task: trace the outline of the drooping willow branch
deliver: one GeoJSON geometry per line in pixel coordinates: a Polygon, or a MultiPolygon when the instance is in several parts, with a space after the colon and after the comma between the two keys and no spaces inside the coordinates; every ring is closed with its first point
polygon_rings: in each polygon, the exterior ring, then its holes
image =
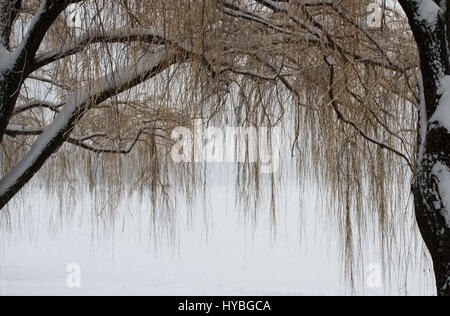
{"type": "Polygon", "coordinates": [[[344,114],[340,111],[338,102],[337,102],[334,94],[335,76],[335,72],[333,62],[329,61],[327,57],[323,57],[325,62],[329,68],[329,84],[328,93],[333,110],[336,113],[338,120],[354,128],[357,133],[366,140],[371,143],[377,146],[394,154],[399,157],[406,162],[411,171],[414,171],[414,165],[407,156],[396,149],[384,143],[369,136],[363,131],[352,121],[346,118],[344,114]]]}

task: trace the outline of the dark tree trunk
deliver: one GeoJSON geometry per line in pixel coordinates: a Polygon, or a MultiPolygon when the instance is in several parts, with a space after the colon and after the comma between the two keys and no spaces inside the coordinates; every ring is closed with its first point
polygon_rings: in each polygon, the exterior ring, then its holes
{"type": "Polygon", "coordinates": [[[440,296],[450,296],[450,237],[448,228],[444,228],[442,234],[435,230],[439,226],[443,227],[446,225],[440,225],[438,224],[441,220],[437,209],[429,208],[424,202],[425,200],[430,199],[429,195],[423,193],[417,185],[415,185],[413,190],[415,201],[415,206],[417,222],[423,238],[432,257],[434,271],[436,283],[437,293],[440,296]]]}
{"type": "Polygon", "coordinates": [[[421,1],[411,0],[399,0],[407,16],[418,47],[420,62],[421,78],[419,86],[420,93],[419,128],[417,145],[418,151],[417,162],[412,189],[414,197],[416,218],[421,234],[430,253],[432,258],[436,282],[437,294],[441,296],[450,296],[450,206],[446,201],[446,192],[450,193],[450,188],[445,187],[445,176],[450,173],[450,131],[439,120],[444,118],[437,118],[433,116],[439,108],[450,112],[450,104],[445,103],[442,97],[448,87],[444,84],[450,74],[449,41],[450,1],[430,0],[425,4],[435,9],[435,15],[420,16],[419,6],[423,5],[421,1]]]}
{"type": "MultiPolygon", "coordinates": [[[[421,65],[423,84],[420,88],[422,103],[419,113],[419,132],[417,145],[418,149],[417,167],[412,190],[414,196],[415,212],[416,218],[421,234],[430,253],[432,258],[436,280],[437,294],[441,296],[450,296],[450,228],[448,218],[450,210],[443,198],[442,180],[436,170],[444,167],[450,169],[450,133],[444,128],[437,125],[430,119],[439,105],[441,97],[438,92],[439,88],[433,80],[432,76],[427,72],[430,66],[421,65]]],[[[422,51],[420,55],[427,54],[422,51]]]]}
{"type": "MultiPolygon", "coordinates": [[[[429,158],[424,159],[421,170],[417,172],[413,190],[415,205],[415,212],[418,225],[422,236],[430,253],[432,258],[436,282],[437,294],[441,296],[450,296],[450,230],[442,213],[444,206],[438,188],[438,180],[435,176],[432,170],[437,163],[441,163],[441,160],[435,158],[430,154],[426,154],[429,158]]],[[[432,152],[439,149],[440,146],[436,144],[428,144],[427,151],[432,152]]],[[[446,155],[448,160],[450,156],[450,151],[445,151],[446,155]]],[[[439,135],[448,138],[449,134],[439,135]]],[[[450,144],[447,139],[447,148],[450,144]]]]}

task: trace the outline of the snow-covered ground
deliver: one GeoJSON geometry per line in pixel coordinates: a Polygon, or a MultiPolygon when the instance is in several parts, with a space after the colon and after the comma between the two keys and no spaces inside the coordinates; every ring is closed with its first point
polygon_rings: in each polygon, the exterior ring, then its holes
{"type": "MultiPolygon", "coordinates": [[[[148,239],[150,228],[145,214],[139,217],[129,215],[138,207],[135,199],[131,198],[123,203],[120,211],[127,215],[115,222],[114,233],[104,233],[93,224],[89,199],[77,202],[77,207],[70,211],[74,216],[72,221],[58,224],[60,208],[44,191],[35,191],[27,195],[28,205],[20,210],[12,210],[12,231],[3,239],[0,266],[0,295],[340,295],[351,294],[342,278],[336,236],[325,223],[314,216],[314,206],[310,200],[304,202],[302,215],[300,217],[298,198],[295,192],[287,192],[287,208],[279,213],[276,240],[272,238],[269,216],[262,215],[255,230],[251,224],[246,224],[234,210],[233,194],[223,186],[211,186],[210,191],[210,203],[212,210],[206,221],[202,213],[194,215],[193,224],[189,226],[185,209],[179,209],[176,242],[171,246],[166,242],[155,243],[148,239]],[[67,266],[71,263],[79,264],[81,271],[81,288],[67,288],[67,266]]],[[[424,274],[414,273],[409,275],[407,285],[395,283],[373,288],[364,283],[358,285],[357,294],[381,295],[388,294],[413,294],[432,294],[431,284],[424,282],[424,274]]],[[[367,258],[375,257],[373,253],[368,253],[367,258]]]]}

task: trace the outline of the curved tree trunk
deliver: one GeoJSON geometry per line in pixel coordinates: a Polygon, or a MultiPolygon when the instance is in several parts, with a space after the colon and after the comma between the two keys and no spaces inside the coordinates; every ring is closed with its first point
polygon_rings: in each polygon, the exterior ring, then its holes
{"type": "Polygon", "coordinates": [[[436,233],[434,229],[437,225],[435,224],[439,221],[438,216],[432,216],[437,213],[437,209],[427,207],[423,201],[431,196],[424,195],[416,186],[413,191],[415,197],[416,217],[422,236],[427,246],[432,258],[437,290],[437,294],[440,296],[450,296],[450,238],[448,229],[444,229],[442,235],[436,233]]]}
{"type": "Polygon", "coordinates": [[[450,296],[450,53],[450,1],[438,0],[399,0],[407,16],[418,47],[420,62],[421,77],[419,81],[420,102],[418,131],[417,156],[417,163],[412,191],[414,196],[416,218],[421,234],[432,257],[436,281],[437,294],[441,296],[450,296]]]}
{"type": "Polygon", "coordinates": [[[435,100],[434,108],[438,108],[441,97],[437,94],[433,95],[430,90],[423,89],[427,85],[420,83],[421,105],[419,111],[419,125],[417,166],[412,191],[414,196],[415,212],[417,222],[422,236],[432,258],[436,282],[437,294],[441,296],[450,296],[450,189],[450,134],[447,129],[436,124],[433,119],[428,119],[426,108],[430,106],[425,99],[435,100]]]}

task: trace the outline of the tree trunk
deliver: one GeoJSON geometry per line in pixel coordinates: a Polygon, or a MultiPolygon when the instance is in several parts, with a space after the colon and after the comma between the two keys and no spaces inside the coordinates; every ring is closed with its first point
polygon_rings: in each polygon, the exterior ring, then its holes
{"type": "Polygon", "coordinates": [[[450,100],[449,96],[450,90],[450,33],[448,28],[450,21],[450,1],[434,0],[399,0],[408,18],[419,52],[421,76],[419,82],[419,89],[420,99],[417,150],[417,161],[412,188],[414,199],[416,219],[422,236],[432,258],[436,282],[437,294],[441,296],[450,296],[450,100]]]}
{"type": "MultiPolygon", "coordinates": [[[[414,199],[416,220],[422,236],[432,258],[436,282],[437,294],[441,296],[450,296],[450,206],[446,201],[446,193],[450,191],[450,187],[445,187],[449,182],[445,181],[443,172],[448,172],[450,165],[450,133],[444,128],[440,127],[436,128],[428,118],[427,109],[431,105],[425,101],[439,103],[439,93],[434,94],[432,89],[426,90],[427,84],[423,84],[421,79],[420,84],[421,105],[419,111],[418,153],[416,174],[412,189],[414,199]]],[[[437,108],[438,104],[433,104],[433,108],[437,108]]]]}
{"type": "Polygon", "coordinates": [[[432,257],[437,293],[440,296],[450,296],[450,232],[443,217],[440,213],[440,209],[432,205],[441,205],[440,197],[433,194],[429,194],[429,190],[422,190],[427,183],[432,186],[436,186],[436,180],[424,173],[418,177],[414,185],[413,189],[415,204],[415,212],[418,225],[422,236],[432,257]]]}

